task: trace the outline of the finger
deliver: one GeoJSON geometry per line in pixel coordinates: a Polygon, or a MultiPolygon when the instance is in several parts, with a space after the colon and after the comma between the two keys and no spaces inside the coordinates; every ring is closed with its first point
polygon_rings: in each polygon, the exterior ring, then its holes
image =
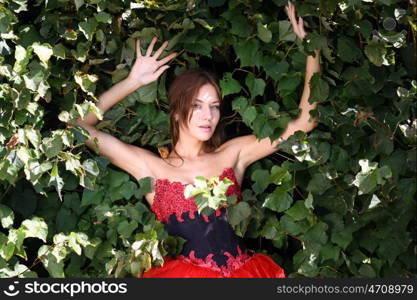
{"type": "Polygon", "coordinates": [[[288,6],[292,12],[293,10],[294,12],[294,6],[292,2],[288,1],[288,6]]]}
{"type": "Polygon", "coordinates": [[[293,30],[298,27],[298,25],[297,21],[293,12],[290,12],[290,16],[289,16],[291,24],[292,24],[293,30]]]}
{"type": "Polygon", "coordinates": [[[158,77],[157,78],[166,70],[171,66],[164,66],[160,67],[154,74],[158,77]]]}
{"type": "Polygon", "coordinates": [[[155,38],[154,36],[153,39],[151,41],[150,45],[149,45],[147,50],[146,52],[146,56],[150,56],[153,50],[153,48],[157,40],[156,36],[155,38]]]}
{"type": "Polygon", "coordinates": [[[291,3],[291,5],[289,5],[288,10],[288,15],[291,22],[293,26],[297,26],[296,18],[295,13],[294,7],[291,3]]]}
{"type": "Polygon", "coordinates": [[[291,2],[289,0],[288,3],[286,7],[287,7],[289,13],[291,13],[292,9],[293,11],[293,6],[291,2]]]}
{"type": "Polygon", "coordinates": [[[159,61],[158,60],[158,65],[160,65],[161,66],[165,64],[177,56],[177,53],[173,53],[164,58],[159,61]]]}
{"type": "Polygon", "coordinates": [[[304,23],[303,19],[301,19],[300,32],[303,37],[306,35],[306,32],[304,28],[304,23]]]}
{"type": "Polygon", "coordinates": [[[297,22],[297,19],[293,19],[292,22],[292,29],[294,33],[298,36],[300,35],[300,24],[301,23],[297,22]]]}
{"type": "Polygon", "coordinates": [[[300,16],[299,18],[299,22],[298,27],[300,32],[304,32],[304,21],[300,16]]]}
{"type": "Polygon", "coordinates": [[[159,49],[155,52],[154,56],[156,59],[160,56],[163,51],[168,45],[168,41],[165,41],[159,49]]]}
{"type": "Polygon", "coordinates": [[[294,6],[292,4],[291,6],[291,17],[296,23],[297,18],[296,17],[296,11],[294,6]]]}
{"type": "Polygon", "coordinates": [[[136,42],[136,53],[137,57],[142,57],[141,49],[140,40],[141,39],[137,39],[136,42]]]}
{"type": "Polygon", "coordinates": [[[287,14],[290,19],[290,10],[289,1],[288,4],[286,7],[285,6],[287,14]]]}

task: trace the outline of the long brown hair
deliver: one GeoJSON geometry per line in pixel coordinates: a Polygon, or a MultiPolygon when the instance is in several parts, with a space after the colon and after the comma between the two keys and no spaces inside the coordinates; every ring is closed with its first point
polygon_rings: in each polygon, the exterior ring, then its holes
{"type": "MultiPolygon", "coordinates": [[[[175,151],[175,146],[179,139],[180,123],[184,125],[187,128],[192,115],[190,112],[192,107],[192,103],[202,86],[206,84],[211,84],[216,89],[220,103],[220,116],[222,113],[222,101],[220,89],[217,79],[214,75],[204,70],[196,69],[188,70],[177,76],[169,88],[168,95],[170,114],[170,122],[171,144],[170,148],[183,160],[183,158],[175,151]],[[178,116],[178,121],[174,120],[176,115],[178,116]]],[[[212,152],[221,145],[224,139],[224,129],[223,122],[220,120],[211,138],[203,143],[203,150],[207,153],[212,152]]]]}

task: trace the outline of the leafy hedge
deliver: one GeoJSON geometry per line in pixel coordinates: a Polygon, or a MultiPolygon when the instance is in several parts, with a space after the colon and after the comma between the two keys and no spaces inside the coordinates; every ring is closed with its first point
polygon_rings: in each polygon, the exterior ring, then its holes
{"type": "Polygon", "coordinates": [[[0,277],[29,277],[40,276],[63,277],[113,277],[138,276],[152,265],[161,264],[163,255],[179,253],[184,241],[176,237],[169,237],[150,211],[143,197],[150,189],[149,177],[137,181],[85,147],[86,131],[66,124],[90,111],[100,114],[95,105],[98,95],[126,76],[134,58],[134,40],[140,37],[144,48],[153,35],[172,42],[166,52],[181,52],[172,67],[158,82],[139,89],[106,113],[97,127],[127,142],[155,151],[169,142],[166,88],[175,76],[185,68],[200,67],[212,70],[220,77],[226,112],[224,120],[229,137],[254,132],[259,138],[268,137],[275,139],[280,135],[289,119],[296,117],[303,84],[306,56],[315,49],[322,49],[322,72],[313,76],[310,100],[318,102],[319,126],[307,136],[300,131],[283,143],[277,153],[253,164],[247,169],[242,187],[243,201],[232,209],[232,224],[237,234],[243,236],[250,248],[270,254],[293,277],[364,277],[415,276],[416,268],[416,80],[416,7],[413,1],[383,0],[311,0],[295,2],[298,14],[303,17],[309,34],[303,43],[296,40],[284,10],[286,1],[212,0],[208,1],[48,0],[0,0],[0,7],[0,277]]]}

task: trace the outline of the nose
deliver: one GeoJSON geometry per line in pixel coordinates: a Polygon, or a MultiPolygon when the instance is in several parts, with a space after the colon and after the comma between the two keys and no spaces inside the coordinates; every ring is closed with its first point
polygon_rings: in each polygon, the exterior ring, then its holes
{"type": "Polygon", "coordinates": [[[212,117],[212,112],[210,107],[204,107],[203,110],[203,115],[204,119],[211,120],[213,116],[212,117]]]}

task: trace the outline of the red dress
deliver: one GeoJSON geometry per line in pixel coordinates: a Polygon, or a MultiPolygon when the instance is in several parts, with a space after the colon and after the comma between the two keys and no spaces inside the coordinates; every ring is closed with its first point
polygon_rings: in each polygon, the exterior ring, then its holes
{"type": "MultiPolygon", "coordinates": [[[[171,182],[166,179],[157,179],[155,187],[155,196],[151,209],[159,221],[163,222],[169,235],[179,236],[187,240],[180,255],[174,258],[168,256],[164,257],[164,262],[162,266],[153,268],[143,273],[142,278],[285,278],[284,270],[268,256],[246,248],[242,239],[235,234],[227,219],[226,207],[219,207],[215,213],[208,216],[199,214],[193,197],[186,199],[184,193],[185,184],[178,182],[171,182]]],[[[227,190],[226,195],[236,194],[241,201],[240,188],[232,168],[225,168],[219,179],[226,177],[234,182],[227,190]]]]}

